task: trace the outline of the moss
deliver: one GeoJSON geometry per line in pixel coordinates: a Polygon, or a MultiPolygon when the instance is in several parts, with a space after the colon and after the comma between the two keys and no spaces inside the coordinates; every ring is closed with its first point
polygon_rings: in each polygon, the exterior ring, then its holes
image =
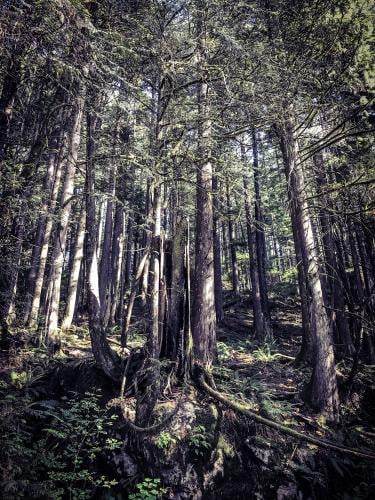
{"type": "Polygon", "coordinates": [[[225,457],[228,458],[233,458],[235,455],[235,450],[232,444],[228,441],[226,437],[222,435],[220,435],[217,448],[222,451],[225,457]]]}

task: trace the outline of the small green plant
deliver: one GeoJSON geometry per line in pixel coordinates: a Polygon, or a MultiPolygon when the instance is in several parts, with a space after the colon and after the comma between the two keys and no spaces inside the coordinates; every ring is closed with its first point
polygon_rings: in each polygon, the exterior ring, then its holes
{"type": "Polygon", "coordinates": [[[176,443],[176,438],[166,431],[164,431],[160,433],[160,434],[154,441],[156,446],[161,449],[167,449],[172,445],[176,443]]]}
{"type": "Polygon", "coordinates": [[[276,400],[272,398],[269,394],[264,394],[263,392],[262,397],[262,405],[264,409],[271,417],[280,419],[290,419],[293,413],[296,409],[295,405],[294,405],[288,401],[282,400],[276,400]]]}
{"type": "Polygon", "coordinates": [[[20,389],[27,385],[31,378],[31,373],[26,371],[19,371],[21,372],[15,371],[11,371],[10,374],[10,379],[11,383],[15,388],[20,389]]]}
{"type": "Polygon", "coordinates": [[[192,449],[195,455],[200,456],[204,455],[205,450],[209,449],[211,445],[210,444],[210,435],[206,429],[203,425],[198,425],[192,429],[192,432],[189,439],[191,446],[192,444],[192,449]]]}
{"type": "Polygon", "coordinates": [[[160,486],[161,479],[157,478],[146,478],[141,482],[136,485],[137,492],[129,495],[129,500],[156,500],[161,498],[167,491],[166,489],[160,486]]]}
{"type": "Polygon", "coordinates": [[[230,359],[231,353],[231,351],[227,344],[223,342],[217,342],[217,351],[220,362],[223,362],[229,359],[230,359]]]}
{"type": "Polygon", "coordinates": [[[253,357],[258,361],[266,363],[274,361],[277,356],[275,352],[276,348],[276,346],[274,342],[265,342],[265,343],[255,349],[252,353],[253,357]]]}

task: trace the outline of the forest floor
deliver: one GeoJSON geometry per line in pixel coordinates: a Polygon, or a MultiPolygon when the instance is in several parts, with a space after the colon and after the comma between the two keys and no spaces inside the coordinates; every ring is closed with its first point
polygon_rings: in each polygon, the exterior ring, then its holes
{"type": "MultiPolygon", "coordinates": [[[[274,340],[259,345],[251,336],[251,306],[245,301],[238,301],[226,309],[225,319],[218,329],[218,361],[213,370],[213,377],[218,391],[240,402],[248,408],[270,419],[307,434],[356,448],[373,450],[375,431],[375,366],[360,366],[350,393],[343,392],[341,426],[332,427],[305,405],[301,395],[311,375],[310,369],[305,366],[296,367],[294,361],[300,347],[301,329],[298,307],[288,304],[275,304],[273,308],[274,340]]],[[[226,456],[219,468],[216,458],[209,472],[201,473],[205,481],[215,468],[221,470],[208,489],[203,498],[272,498],[282,499],[297,498],[371,498],[375,482],[375,473],[370,463],[347,456],[321,450],[315,445],[307,444],[235,415],[233,411],[223,408],[223,423],[221,433],[226,439],[226,456]]],[[[14,430],[7,428],[7,418],[25,421],[25,409],[42,401],[54,408],[58,405],[55,400],[66,401],[71,391],[80,390],[93,393],[97,384],[107,393],[106,402],[117,401],[119,389],[103,382],[103,377],[93,378],[85,386],[75,370],[70,380],[65,380],[64,395],[51,393],[51,384],[41,395],[38,384],[52,368],[44,350],[24,343],[27,332],[19,332],[19,343],[8,361],[3,360],[0,373],[6,404],[1,407],[5,432],[11,437],[14,430]],[[16,401],[27,395],[26,407],[15,407],[10,410],[9,401],[16,401]]],[[[88,363],[92,366],[91,349],[86,326],[72,328],[64,337],[63,357],[54,362],[56,367],[70,364],[76,368],[88,363]]],[[[163,380],[163,391],[155,413],[161,420],[182,398],[182,387],[171,387],[168,376],[171,366],[162,362],[163,380]]],[[[189,441],[195,445],[192,462],[207,461],[206,449],[211,438],[216,432],[216,423],[210,432],[206,434],[204,418],[200,424],[198,418],[189,441]]],[[[168,426],[154,440],[159,451],[170,454],[158,458],[157,451],[142,459],[159,462],[159,470],[171,459],[173,446],[180,438],[168,426]]],[[[164,492],[156,478],[149,483],[139,480],[142,476],[134,464],[139,496],[128,496],[135,499],[163,497],[164,492]],[[147,497],[148,483],[158,493],[147,497]]],[[[135,317],[129,336],[129,348],[140,349],[145,340],[143,319],[135,317]]],[[[208,412],[212,405],[212,398],[198,392],[188,396],[189,404],[208,412]]],[[[16,445],[25,448],[31,445],[25,437],[26,442],[0,444],[11,449],[8,455],[8,468],[16,460],[17,452],[16,445]]],[[[340,362],[337,368],[339,380],[343,387],[351,369],[351,360],[340,362]]],[[[84,427],[83,419],[77,417],[83,407],[68,407],[68,419],[79,418],[74,425],[84,427]]],[[[126,418],[134,418],[135,397],[127,397],[126,418]]],[[[115,328],[111,339],[112,347],[119,350],[117,332],[115,328]]],[[[170,494],[167,498],[201,498],[190,493],[180,496],[170,494]]],[[[50,430],[56,440],[62,439],[61,428],[50,430]]],[[[100,404],[92,403],[95,412],[101,415],[100,404]]],[[[156,471],[147,473],[147,465],[143,471],[154,479],[156,471]]],[[[4,498],[29,498],[18,494],[4,498]]],[[[57,380],[60,385],[64,377],[57,375],[57,380]]],[[[130,492],[136,480],[129,482],[130,492]]],[[[109,498],[128,498],[115,495],[109,498]]],[[[157,473],[163,478],[163,469],[157,473]]],[[[98,495],[90,498],[107,498],[98,495]]],[[[59,477],[58,484],[65,482],[59,477]]]]}

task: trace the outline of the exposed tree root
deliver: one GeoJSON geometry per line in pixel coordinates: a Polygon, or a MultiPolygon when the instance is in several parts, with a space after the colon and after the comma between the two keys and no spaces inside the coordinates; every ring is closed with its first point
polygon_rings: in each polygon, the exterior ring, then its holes
{"type": "Polygon", "coordinates": [[[371,460],[375,460],[375,454],[369,452],[347,447],[322,439],[317,438],[292,429],[284,425],[278,423],[273,420],[263,417],[245,407],[245,406],[237,402],[233,401],[208,385],[205,380],[205,376],[202,372],[198,378],[200,388],[210,395],[214,399],[259,423],[275,429],[291,436],[305,441],[326,449],[331,449],[335,451],[371,460]]]}
{"type": "Polygon", "coordinates": [[[125,417],[125,403],[123,399],[120,403],[121,410],[123,415],[124,423],[125,427],[129,428],[136,433],[141,434],[152,434],[156,433],[160,431],[167,426],[172,419],[177,413],[180,407],[181,402],[182,398],[180,398],[176,405],[175,409],[171,412],[160,422],[150,426],[145,427],[141,427],[135,424],[125,417]]]}

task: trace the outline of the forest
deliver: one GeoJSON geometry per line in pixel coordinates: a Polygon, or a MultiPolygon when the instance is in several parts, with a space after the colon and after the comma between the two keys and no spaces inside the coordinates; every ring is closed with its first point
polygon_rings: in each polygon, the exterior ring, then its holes
{"type": "Polygon", "coordinates": [[[375,211],[374,0],[0,0],[0,499],[205,500],[228,499],[283,500],[369,500],[375,497],[375,211]]]}

